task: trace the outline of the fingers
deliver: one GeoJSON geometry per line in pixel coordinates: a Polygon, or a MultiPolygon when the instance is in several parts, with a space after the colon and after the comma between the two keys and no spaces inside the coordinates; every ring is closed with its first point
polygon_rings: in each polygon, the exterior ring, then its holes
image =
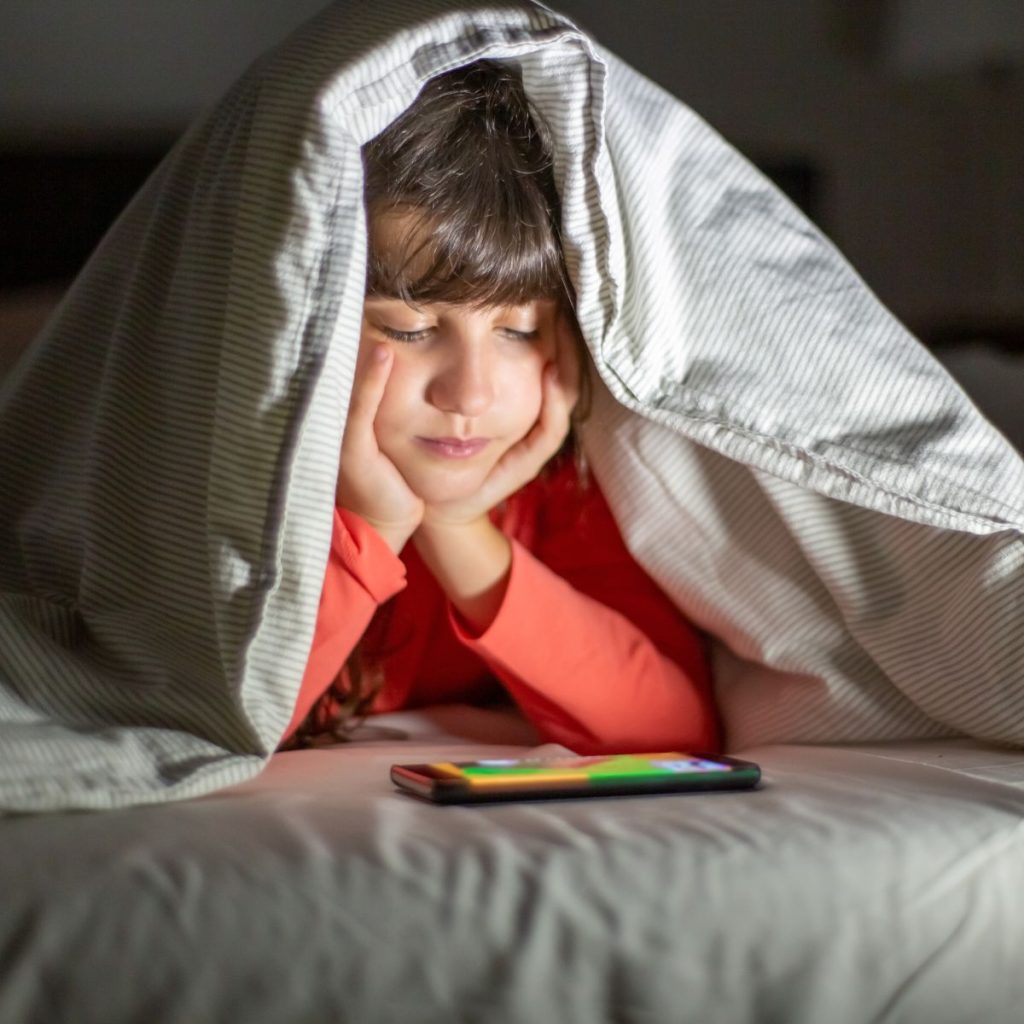
{"type": "Polygon", "coordinates": [[[357,366],[342,443],[335,498],[338,505],[358,515],[375,528],[394,551],[399,551],[417,527],[423,515],[423,501],[412,491],[396,466],[379,447],[375,425],[394,363],[394,353],[388,345],[378,344],[368,350],[357,366]]]}
{"type": "Polygon", "coordinates": [[[575,394],[563,387],[557,365],[551,363],[545,368],[542,379],[542,405],[537,421],[525,437],[506,453],[495,468],[502,476],[516,478],[518,486],[533,478],[546,462],[559,450],[570,428],[570,416],[575,400],[575,394]]]}
{"type": "Polygon", "coordinates": [[[385,392],[393,361],[393,354],[387,345],[376,345],[369,353],[361,372],[357,372],[350,400],[345,432],[347,440],[354,438],[358,443],[373,439],[373,424],[385,392]]]}
{"type": "Polygon", "coordinates": [[[556,361],[560,386],[569,404],[570,414],[580,395],[580,380],[583,370],[583,347],[578,327],[569,317],[563,314],[559,319],[556,361]]]}
{"type": "Polygon", "coordinates": [[[538,432],[538,443],[545,448],[551,448],[546,458],[552,456],[561,445],[569,431],[571,423],[570,417],[578,396],[578,383],[572,380],[565,382],[560,366],[552,364],[545,368],[543,387],[543,400],[536,428],[538,432]]]}

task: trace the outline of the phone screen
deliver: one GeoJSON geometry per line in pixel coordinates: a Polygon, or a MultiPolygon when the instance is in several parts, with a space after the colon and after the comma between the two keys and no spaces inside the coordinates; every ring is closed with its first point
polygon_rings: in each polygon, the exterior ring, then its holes
{"type": "Polygon", "coordinates": [[[537,759],[497,759],[458,764],[440,764],[436,766],[475,787],[512,784],[581,783],[620,782],[635,779],[657,779],[695,773],[726,772],[731,770],[728,764],[700,757],[675,754],[639,754],[537,759]]]}

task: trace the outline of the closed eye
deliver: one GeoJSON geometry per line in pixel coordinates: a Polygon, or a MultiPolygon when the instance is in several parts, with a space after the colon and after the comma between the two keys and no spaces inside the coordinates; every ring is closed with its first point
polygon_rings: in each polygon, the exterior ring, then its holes
{"type": "Polygon", "coordinates": [[[380,326],[379,329],[386,337],[399,342],[414,342],[425,339],[430,333],[430,328],[424,328],[413,331],[401,331],[385,326],[380,326]]]}
{"type": "Polygon", "coordinates": [[[502,332],[513,340],[522,341],[532,341],[537,339],[541,332],[537,329],[527,331],[517,330],[510,328],[501,328],[502,332]]]}

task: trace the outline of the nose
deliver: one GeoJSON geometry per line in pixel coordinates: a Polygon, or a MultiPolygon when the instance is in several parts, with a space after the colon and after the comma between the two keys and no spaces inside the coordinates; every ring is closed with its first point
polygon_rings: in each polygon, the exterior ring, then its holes
{"type": "Polygon", "coordinates": [[[448,346],[441,363],[431,379],[429,390],[429,400],[441,411],[470,418],[479,416],[486,412],[494,400],[496,367],[491,353],[481,339],[463,338],[448,346]]]}

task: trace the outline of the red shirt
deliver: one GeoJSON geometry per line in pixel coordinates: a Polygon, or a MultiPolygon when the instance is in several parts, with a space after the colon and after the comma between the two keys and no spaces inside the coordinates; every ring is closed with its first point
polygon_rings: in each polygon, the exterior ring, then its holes
{"type": "Polygon", "coordinates": [[[719,739],[703,639],[629,554],[597,483],[580,488],[570,459],[522,489],[494,519],[513,544],[511,570],[501,607],[489,628],[476,636],[459,617],[410,543],[398,558],[366,522],[344,509],[336,509],[331,549],[311,651],[294,714],[284,737],[289,738],[333,680],[365,631],[362,652],[382,665],[385,682],[372,707],[375,713],[452,701],[470,702],[494,698],[503,685],[545,740],[560,743],[581,754],[675,750],[715,750],[719,739]],[[391,599],[393,606],[374,619],[378,606],[391,599]]]}

